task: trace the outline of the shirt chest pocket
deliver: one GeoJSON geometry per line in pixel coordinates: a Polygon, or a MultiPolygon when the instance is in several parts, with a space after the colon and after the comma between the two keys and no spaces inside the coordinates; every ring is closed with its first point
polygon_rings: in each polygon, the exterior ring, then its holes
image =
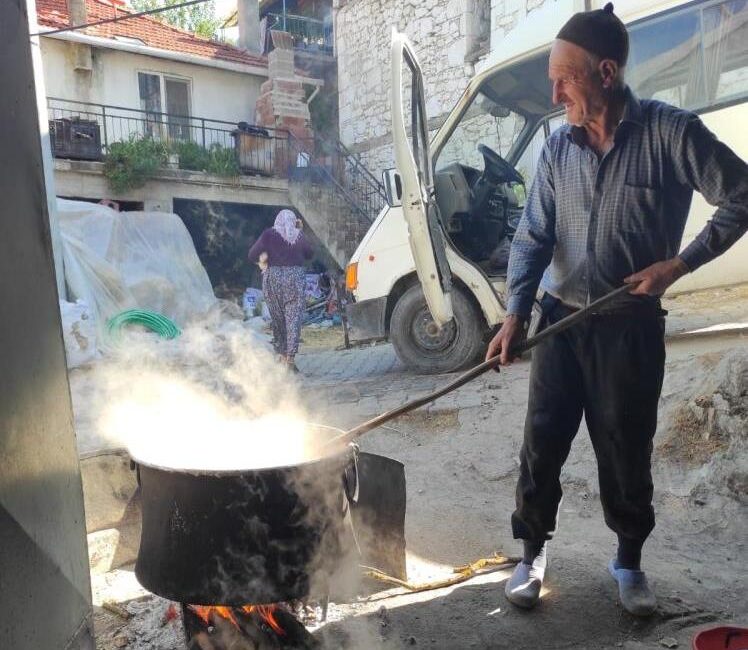
{"type": "Polygon", "coordinates": [[[657,165],[649,164],[645,164],[643,161],[631,160],[627,167],[625,177],[625,184],[634,187],[641,187],[653,189],[659,189],[662,185],[657,169],[657,165]]]}
{"type": "Polygon", "coordinates": [[[660,220],[663,199],[661,190],[656,187],[641,185],[634,185],[627,182],[623,186],[623,190],[621,198],[621,229],[628,232],[641,232],[652,229],[660,220]]]}

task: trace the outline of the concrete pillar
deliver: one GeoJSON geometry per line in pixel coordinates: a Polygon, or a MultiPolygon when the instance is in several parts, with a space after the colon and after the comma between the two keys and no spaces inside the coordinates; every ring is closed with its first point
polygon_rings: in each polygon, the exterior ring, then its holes
{"type": "MultiPolygon", "coordinates": [[[[68,46],[72,56],[72,64],[74,72],[75,86],[73,96],[84,101],[90,101],[92,88],[93,64],[92,49],[90,45],[79,43],[69,43],[68,46]]],[[[69,15],[69,22],[71,26],[85,25],[89,22],[86,5],[86,0],[67,0],[69,15]]],[[[78,31],[84,34],[88,31],[86,27],[78,31]]]]}
{"type": "MultiPolygon", "coordinates": [[[[67,299],[62,250],[62,245],[55,200],[54,162],[52,156],[46,102],[46,93],[39,37],[31,37],[31,51],[36,97],[36,107],[39,118],[39,127],[42,161],[50,227],[52,249],[55,266],[56,281],[58,294],[61,299],[67,299]]],[[[30,28],[36,33],[37,19],[35,0],[26,0],[26,8],[28,12],[30,28]]]]}
{"type": "Polygon", "coordinates": [[[0,41],[4,52],[0,60],[0,114],[7,119],[0,120],[0,293],[1,314],[0,321],[0,453],[0,618],[0,648],[18,650],[93,650],[92,605],[81,480],[55,277],[39,127],[26,0],[0,1],[0,41]]]}
{"type": "Polygon", "coordinates": [[[82,25],[87,23],[87,17],[86,0],[67,0],[69,13],[70,25],[73,26],[82,25]]]}
{"type": "Polygon", "coordinates": [[[238,46],[256,53],[261,53],[262,49],[260,40],[259,15],[259,4],[258,0],[237,0],[237,10],[238,30],[239,34],[238,41],[238,46]]]}

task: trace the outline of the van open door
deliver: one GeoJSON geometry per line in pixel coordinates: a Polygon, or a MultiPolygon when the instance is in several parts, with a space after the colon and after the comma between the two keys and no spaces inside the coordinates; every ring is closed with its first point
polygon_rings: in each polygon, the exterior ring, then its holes
{"type": "Polygon", "coordinates": [[[392,122],[395,160],[402,187],[402,208],[409,232],[409,241],[418,275],[429,310],[435,323],[440,327],[450,322],[453,317],[451,297],[451,274],[446,256],[445,237],[439,217],[435,198],[421,67],[406,36],[393,29],[392,44],[392,122]]]}

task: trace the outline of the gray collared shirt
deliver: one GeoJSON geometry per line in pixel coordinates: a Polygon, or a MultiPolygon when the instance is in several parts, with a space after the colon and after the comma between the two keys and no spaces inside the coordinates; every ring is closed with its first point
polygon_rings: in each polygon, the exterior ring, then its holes
{"type": "MultiPolygon", "coordinates": [[[[582,307],[623,284],[624,278],[653,264],[678,255],[694,189],[718,209],[699,235],[679,255],[691,271],[723,253],[748,230],[748,165],[715,137],[695,114],[652,100],[639,100],[628,88],[622,121],[616,129],[613,147],[600,159],[584,142],[582,128],[565,125],[554,132],[544,145],[522,217],[512,244],[507,278],[507,313],[528,317],[539,286],[570,306],[582,307]]],[[[643,302],[653,298],[628,296],[624,301],[643,302]]]]}

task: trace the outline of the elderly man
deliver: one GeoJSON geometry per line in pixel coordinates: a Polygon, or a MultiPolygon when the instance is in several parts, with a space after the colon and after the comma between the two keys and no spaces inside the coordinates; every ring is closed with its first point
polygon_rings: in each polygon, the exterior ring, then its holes
{"type": "Polygon", "coordinates": [[[543,291],[541,327],[553,323],[622,284],[632,283],[626,299],[538,346],[533,353],[527,413],[512,528],[514,537],[524,541],[524,557],[505,586],[507,598],[516,605],[529,608],[537,604],[546,567],[546,544],[553,536],[561,496],[560,473],[584,413],[597,460],[604,521],[618,535],[618,554],[609,564],[624,608],[634,615],[651,615],[657,604],[640,564],[642,546],[654,526],[650,462],[665,361],[664,317],[659,298],[674,281],[724,252],[748,230],[748,166],[706,128],[696,115],[654,100],[639,100],[623,82],[628,50],[628,33],[609,2],[604,9],[575,14],[560,31],[550,53],[549,71],[554,103],[565,106],[568,124],[555,131],[545,143],[523,215],[511,249],[508,276],[508,317],[488,348],[487,359],[499,354],[502,365],[512,362],[512,348],[521,340],[539,284],[543,291]],[[719,208],[697,238],[678,253],[694,189],[719,208]]]}

